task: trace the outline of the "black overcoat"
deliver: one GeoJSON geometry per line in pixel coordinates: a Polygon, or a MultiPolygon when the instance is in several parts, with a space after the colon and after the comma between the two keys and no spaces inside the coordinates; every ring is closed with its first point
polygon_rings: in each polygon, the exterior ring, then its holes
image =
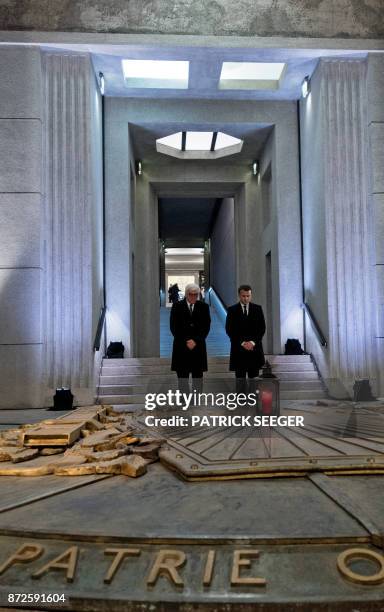
{"type": "Polygon", "coordinates": [[[205,339],[209,332],[211,319],[208,305],[201,301],[195,303],[192,316],[185,298],[172,306],[170,318],[170,328],[174,338],[173,345],[171,370],[198,370],[207,371],[207,355],[205,339]],[[194,340],[196,344],[195,348],[191,350],[186,346],[186,341],[190,339],[194,340]]]}
{"type": "Polygon", "coordinates": [[[266,329],[264,316],[261,306],[253,303],[249,303],[249,311],[247,317],[243,312],[242,306],[238,303],[228,308],[226,323],[226,331],[231,341],[230,364],[230,371],[252,368],[261,368],[265,362],[262,342],[262,338],[266,329]],[[248,351],[240,345],[243,341],[254,341],[255,345],[253,351],[248,351]]]}

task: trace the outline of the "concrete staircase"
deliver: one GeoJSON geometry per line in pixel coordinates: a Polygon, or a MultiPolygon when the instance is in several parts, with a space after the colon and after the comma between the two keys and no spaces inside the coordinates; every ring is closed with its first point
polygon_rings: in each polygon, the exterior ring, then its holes
{"type": "MultiPolygon", "coordinates": [[[[144,394],[154,392],[165,392],[169,389],[176,389],[176,374],[170,371],[170,359],[161,357],[147,358],[103,359],[98,394],[98,402],[115,405],[132,404],[132,408],[144,406],[144,394]]],[[[278,355],[265,356],[273,367],[273,371],[280,381],[280,398],[288,400],[312,400],[326,397],[325,391],[309,355],[292,356],[278,355]]],[[[228,372],[228,357],[209,357],[208,362],[209,371],[204,376],[204,392],[218,392],[223,390],[223,382],[233,380],[235,374],[228,372]]]]}

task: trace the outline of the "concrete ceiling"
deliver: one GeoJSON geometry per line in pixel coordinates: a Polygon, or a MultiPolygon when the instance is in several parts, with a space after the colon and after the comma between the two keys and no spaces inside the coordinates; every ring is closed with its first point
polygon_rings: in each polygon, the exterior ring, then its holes
{"type": "Polygon", "coordinates": [[[202,247],[205,239],[209,237],[212,222],[221,201],[214,198],[181,198],[159,198],[159,237],[164,240],[167,246],[175,245],[194,246],[197,240],[202,247]]]}
{"type": "Polygon", "coordinates": [[[301,94],[301,84],[305,76],[311,76],[320,57],[366,57],[366,51],[331,49],[302,49],[210,47],[175,46],[140,44],[123,45],[115,44],[94,44],[90,45],[80,44],[55,44],[51,45],[41,45],[46,49],[55,49],[88,52],[92,55],[96,76],[101,72],[105,75],[105,96],[167,99],[171,98],[190,99],[256,100],[298,100],[301,94]],[[190,62],[189,88],[185,90],[171,89],[142,89],[128,88],[124,81],[121,62],[123,58],[130,59],[187,60],[190,62]],[[222,61],[275,62],[286,62],[286,68],[279,90],[218,90],[218,84],[222,61]]]}
{"type": "MultiPolygon", "coordinates": [[[[251,164],[253,160],[258,159],[269,135],[273,129],[271,125],[238,123],[236,124],[224,123],[216,124],[213,120],[212,124],[204,124],[204,126],[192,123],[187,125],[189,130],[201,131],[223,131],[228,134],[244,141],[244,143],[241,151],[230,156],[217,160],[204,160],[204,164],[226,164],[229,159],[231,164],[251,164]]],[[[130,133],[135,154],[136,159],[141,159],[144,163],[168,164],[181,165],[187,162],[173,158],[156,151],[156,139],[187,129],[185,124],[174,123],[162,124],[153,123],[153,124],[138,125],[130,124],[130,133]]]]}
{"type": "Polygon", "coordinates": [[[236,0],[152,0],[1,0],[0,5],[0,30],[14,30],[56,32],[75,32],[104,33],[113,32],[120,36],[127,32],[140,37],[148,34],[161,35],[165,38],[175,35],[226,36],[256,39],[262,37],[290,37],[294,39],[301,37],[352,38],[383,38],[382,0],[236,0]]]}

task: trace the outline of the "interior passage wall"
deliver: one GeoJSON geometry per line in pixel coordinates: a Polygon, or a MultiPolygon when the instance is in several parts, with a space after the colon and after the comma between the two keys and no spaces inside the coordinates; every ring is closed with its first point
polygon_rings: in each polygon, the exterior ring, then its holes
{"type": "MultiPolygon", "coordinates": [[[[303,254],[304,266],[304,300],[310,307],[326,339],[329,339],[327,270],[325,212],[324,198],[325,194],[324,139],[323,106],[324,102],[320,66],[311,77],[311,92],[308,97],[300,101],[301,157],[302,191],[303,254]]],[[[313,354],[324,377],[328,379],[328,353],[319,342],[309,319],[306,316],[306,350],[313,354]]]]}
{"type": "Polygon", "coordinates": [[[0,55],[0,79],[1,83],[0,106],[0,335],[0,408],[12,408],[37,407],[41,405],[42,352],[41,293],[43,267],[41,223],[44,217],[42,206],[42,108],[41,99],[42,81],[40,51],[30,47],[2,47],[0,55]]]}
{"type": "Polygon", "coordinates": [[[278,187],[276,183],[277,170],[276,165],[275,134],[273,130],[265,145],[260,160],[260,172],[257,178],[259,193],[259,200],[257,210],[257,232],[259,249],[259,255],[257,259],[257,276],[259,288],[260,302],[263,308],[266,320],[266,334],[264,340],[265,349],[270,353],[281,353],[280,322],[280,311],[278,307],[279,295],[279,271],[277,226],[276,222],[277,212],[277,195],[278,187]]]}
{"type": "Polygon", "coordinates": [[[235,257],[235,237],[234,214],[234,198],[224,198],[221,203],[218,214],[216,218],[211,237],[211,247],[210,278],[211,284],[227,307],[236,301],[235,257]]]}
{"type": "Polygon", "coordinates": [[[134,168],[133,153],[131,149],[128,120],[117,115],[113,111],[113,100],[105,98],[105,165],[106,169],[105,186],[106,266],[107,322],[107,333],[108,341],[122,341],[125,347],[127,356],[132,355],[133,347],[133,327],[132,322],[133,314],[132,291],[134,282],[133,275],[135,213],[134,168]]]}

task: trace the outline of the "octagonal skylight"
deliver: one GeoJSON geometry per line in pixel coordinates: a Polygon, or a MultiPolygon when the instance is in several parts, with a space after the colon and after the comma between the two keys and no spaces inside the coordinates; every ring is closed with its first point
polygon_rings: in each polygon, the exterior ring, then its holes
{"type": "Polygon", "coordinates": [[[243,141],[239,139],[222,132],[210,131],[187,131],[185,132],[178,132],[156,140],[156,150],[161,153],[182,159],[215,159],[241,152],[243,141]]]}

